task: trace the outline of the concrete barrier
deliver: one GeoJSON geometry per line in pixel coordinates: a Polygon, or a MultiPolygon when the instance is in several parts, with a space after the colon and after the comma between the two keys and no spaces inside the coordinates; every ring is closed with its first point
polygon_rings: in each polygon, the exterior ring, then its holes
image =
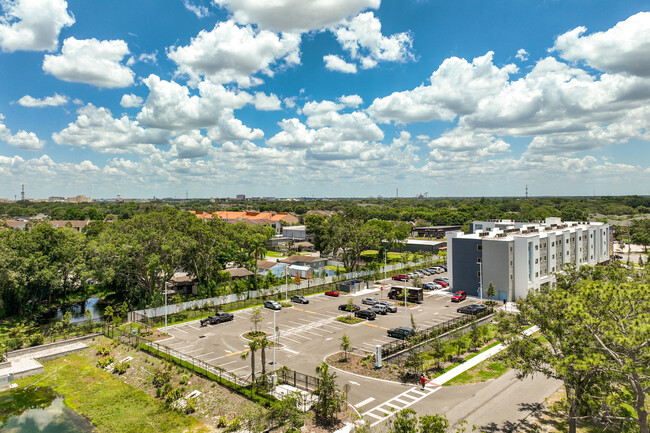
{"type": "Polygon", "coordinates": [[[98,333],[86,336],[44,344],[23,349],[20,349],[9,352],[6,353],[7,359],[20,357],[52,348],[71,344],[72,343],[78,342],[97,337],[103,334],[98,333]]]}

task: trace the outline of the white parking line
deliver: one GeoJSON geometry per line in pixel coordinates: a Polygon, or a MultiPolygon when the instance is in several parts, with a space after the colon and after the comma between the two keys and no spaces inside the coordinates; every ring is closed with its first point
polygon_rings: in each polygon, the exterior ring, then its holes
{"type": "Polygon", "coordinates": [[[210,355],[215,353],[217,352],[207,352],[209,353],[199,354],[201,355],[196,355],[196,357],[200,357],[210,355]]]}
{"type": "Polygon", "coordinates": [[[244,367],[240,367],[232,370],[228,370],[229,373],[232,373],[236,371],[248,368],[251,368],[248,366],[242,366],[244,367]]]}
{"type": "Polygon", "coordinates": [[[375,400],[375,398],[371,397],[355,405],[353,406],[358,409],[359,408],[375,400]]]}

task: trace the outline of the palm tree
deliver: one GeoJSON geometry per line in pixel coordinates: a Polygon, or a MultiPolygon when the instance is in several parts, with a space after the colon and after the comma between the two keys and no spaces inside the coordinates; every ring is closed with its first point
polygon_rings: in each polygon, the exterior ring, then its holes
{"type": "Polygon", "coordinates": [[[254,384],[255,382],[255,352],[260,348],[260,344],[258,339],[254,339],[248,343],[248,347],[249,345],[249,350],[245,351],[241,354],[241,359],[246,359],[250,353],[251,361],[251,379],[254,384]]]}
{"type": "MultiPolygon", "coordinates": [[[[259,348],[261,351],[262,371],[262,375],[266,375],[266,349],[274,344],[272,341],[268,340],[266,336],[262,337],[258,339],[259,348]]],[[[274,367],[275,369],[275,364],[274,367]]]]}

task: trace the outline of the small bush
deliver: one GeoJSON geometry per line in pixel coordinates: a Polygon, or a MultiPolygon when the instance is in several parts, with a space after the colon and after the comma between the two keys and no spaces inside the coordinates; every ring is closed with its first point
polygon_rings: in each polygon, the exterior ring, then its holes
{"type": "Polygon", "coordinates": [[[43,344],[44,340],[44,338],[43,334],[39,332],[39,333],[32,334],[30,337],[30,346],[35,346],[43,344]]]}
{"type": "Polygon", "coordinates": [[[196,410],[196,399],[191,399],[187,400],[185,408],[185,413],[187,414],[194,413],[196,410]]]}
{"type": "Polygon", "coordinates": [[[166,395],[165,400],[167,404],[170,404],[182,397],[183,392],[183,388],[179,387],[180,388],[174,388],[169,392],[166,395]]]}
{"type": "Polygon", "coordinates": [[[171,370],[164,368],[154,368],[154,375],[152,383],[156,388],[160,388],[164,385],[169,383],[171,379],[171,370]]]}
{"type": "Polygon", "coordinates": [[[182,385],[186,385],[189,381],[189,379],[188,375],[184,374],[180,379],[179,383],[182,385]]]}
{"type": "Polygon", "coordinates": [[[118,363],[114,365],[113,373],[116,373],[120,375],[124,374],[130,366],[130,364],[127,360],[127,362],[118,363]]]}
{"type": "Polygon", "coordinates": [[[241,422],[239,418],[233,418],[235,419],[231,420],[229,424],[227,429],[224,431],[229,432],[234,432],[240,429],[241,427],[241,422]]]}
{"type": "Polygon", "coordinates": [[[227,418],[223,415],[219,417],[217,421],[217,427],[222,428],[227,426],[227,418]]]}
{"type": "Polygon", "coordinates": [[[114,357],[110,355],[98,359],[97,364],[96,364],[98,368],[102,368],[103,369],[107,367],[109,365],[114,362],[114,357]]]}
{"type": "Polygon", "coordinates": [[[109,345],[103,345],[99,346],[96,354],[103,357],[104,356],[110,355],[110,349],[109,345]]]}

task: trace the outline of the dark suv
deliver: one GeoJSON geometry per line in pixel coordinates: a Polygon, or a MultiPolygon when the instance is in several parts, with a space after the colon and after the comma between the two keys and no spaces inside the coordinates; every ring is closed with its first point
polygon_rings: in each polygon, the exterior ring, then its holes
{"type": "Polygon", "coordinates": [[[298,295],[294,295],[291,297],[291,301],[296,303],[305,304],[309,304],[309,300],[303,296],[298,295]]]}
{"type": "Polygon", "coordinates": [[[200,320],[200,326],[204,326],[208,324],[218,324],[224,322],[230,321],[234,319],[234,315],[230,313],[220,312],[215,313],[217,314],[206,317],[200,320]]]}
{"type": "Polygon", "coordinates": [[[389,337],[392,337],[400,339],[406,339],[416,334],[413,328],[403,327],[399,327],[397,328],[393,328],[388,330],[387,333],[389,337]]]}
{"type": "Polygon", "coordinates": [[[376,318],[376,314],[374,311],[367,309],[363,309],[365,310],[360,310],[355,312],[355,316],[361,318],[370,320],[374,320],[376,318]]]}
{"type": "Polygon", "coordinates": [[[457,311],[459,313],[475,315],[487,310],[487,306],[480,304],[470,304],[472,305],[468,305],[458,308],[457,311]]]}

